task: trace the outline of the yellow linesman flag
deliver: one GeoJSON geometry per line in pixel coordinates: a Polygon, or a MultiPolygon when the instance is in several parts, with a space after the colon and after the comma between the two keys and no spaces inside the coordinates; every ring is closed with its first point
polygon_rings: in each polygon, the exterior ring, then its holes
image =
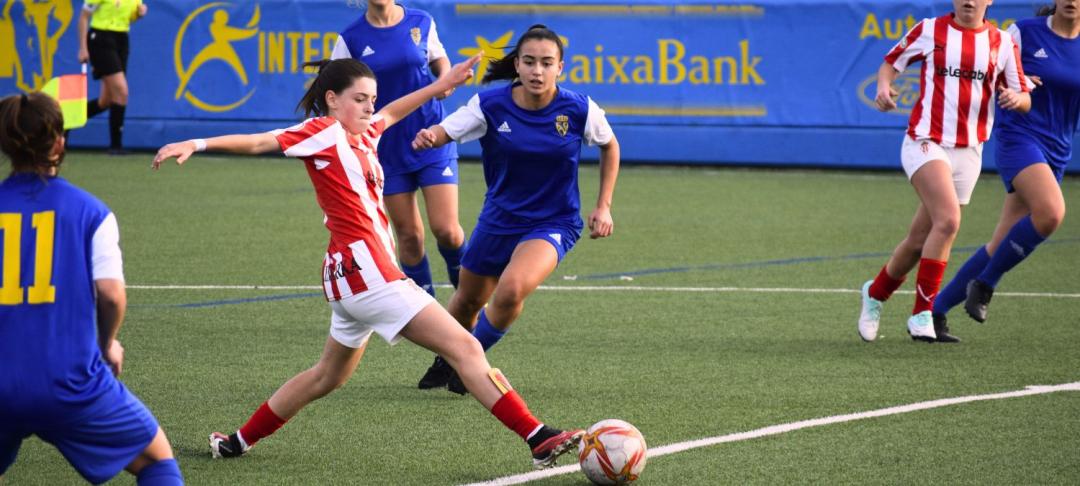
{"type": "Polygon", "coordinates": [[[87,122],[87,76],[85,72],[78,74],[64,75],[50,79],[40,91],[50,96],[59,102],[64,119],[64,130],[84,127],[87,122]]]}

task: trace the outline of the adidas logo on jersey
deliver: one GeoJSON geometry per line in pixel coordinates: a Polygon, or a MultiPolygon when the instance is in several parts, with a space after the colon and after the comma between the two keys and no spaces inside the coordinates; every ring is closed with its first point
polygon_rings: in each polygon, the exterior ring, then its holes
{"type": "Polygon", "coordinates": [[[1038,58],[1042,58],[1044,59],[1049,57],[1043,48],[1041,48],[1033,54],[1033,57],[1038,58]]]}
{"type": "Polygon", "coordinates": [[[369,46],[365,46],[361,54],[362,57],[368,56],[373,54],[376,52],[369,46]]]}
{"type": "Polygon", "coordinates": [[[454,174],[451,168],[450,167],[446,167],[442,173],[442,176],[447,177],[452,177],[454,174]]]}
{"type": "Polygon", "coordinates": [[[511,129],[506,121],[504,121],[497,129],[498,132],[505,133],[511,133],[511,129]]]}
{"type": "Polygon", "coordinates": [[[552,233],[548,235],[548,236],[553,239],[556,243],[561,245],[561,234],[557,233],[552,233]]]}

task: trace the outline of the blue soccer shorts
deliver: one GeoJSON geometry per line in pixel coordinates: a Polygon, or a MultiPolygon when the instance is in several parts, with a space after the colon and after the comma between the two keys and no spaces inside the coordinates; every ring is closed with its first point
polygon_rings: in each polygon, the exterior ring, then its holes
{"type": "Polygon", "coordinates": [[[385,176],[383,195],[389,195],[415,192],[418,188],[444,184],[452,184],[457,185],[459,181],[458,170],[458,163],[456,158],[451,158],[433,163],[415,171],[411,172],[385,176]]]}
{"type": "Polygon", "coordinates": [[[557,252],[559,263],[575,245],[580,235],[578,231],[556,226],[542,226],[523,232],[511,234],[495,234],[475,229],[470,237],[461,260],[461,266],[478,275],[489,276],[500,276],[509,263],[512,255],[518,245],[529,240],[541,239],[551,244],[557,252]]]}
{"type": "Polygon", "coordinates": [[[1015,189],[1012,183],[1016,176],[1029,166],[1041,163],[1048,164],[1058,183],[1062,181],[1066,166],[1068,161],[1055,160],[1047,154],[1036,141],[1026,136],[1010,133],[1006,136],[998,137],[995,159],[1003,183],[1008,193],[1013,193],[1015,189]]]}
{"type": "Polygon", "coordinates": [[[73,422],[66,422],[64,417],[40,417],[36,422],[41,425],[21,424],[0,424],[0,476],[14,463],[23,440],[33,434],[56,447],[81,476],[93,484],[103,483],[114,477],[146,449],[155,436],[159,427],[154,417],[144,404],[125,388],[121,387],[122,395],[108,395],[92,405],[93,411],[86,417],[73,422]]]}

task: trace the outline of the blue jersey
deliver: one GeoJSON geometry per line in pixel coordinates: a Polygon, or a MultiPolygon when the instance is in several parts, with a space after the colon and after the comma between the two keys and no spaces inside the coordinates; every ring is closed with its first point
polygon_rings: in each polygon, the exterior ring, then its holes
{"type": "Polygon", "coordinates": [[[486,132],[480,137],[484,174],[488,189],[476,228],[495,234],[509,234],[524,231],[540,225],[557,224],[580,231],[583,225],[580,215],[580,198],[578,184],[578,165],[589,109],[589,99],[585,96],[560,87],[551,103],[540,110],[532,111],[521,108],[514,103],[511,93],[515,83],[478,93],[480,110],[486,123],[486,132]]]}
{"type": "MultiPolygon", "coordinates": [[[[1066,39],[1053,32],[1049,27],[1047,16],[1017,21],[1014,28],[1019,30],[1019,36],[1023,69],[1027,75],[1040,77],[1044,84],[1031,91],[1032,109],[1026,114],[1001,109],[997,109],[998,125],[995,129],[1000,141],[1007,142],[1019,137],[1023,137],[1038,144],[1052,165],[1064,166],[1072,157],[1072,144],[1080,118],[1080,39],[1066,39]]],[[[1036,161],[1006,161],[999,160],[997,164],[1028,163],[1036,161]]],[[[1010,29],[1016,38],[1015,31],[1010,29]]]]}
{"type": "MultiPolygon", "coordinates": [[[[351,57],[366,63],[376,75],[377,85],[376,112],[393,101],[432,83],[433,75],[429,67],[430,61],[445,56],[432,17],[423,10],[404,8],[404,17],[398,24],[386,28],[372,26],[363,15],[342,31],[332,58],[351,57]]],[[[441,121],[446,114],[440,100],[432,99],[385,131],[377,148],[380,161],[387,176],[414,172],[426,166],[458,157],[456,147],[453,142],[437,149],[417,152],[411,148],[411,143],[418,132],[441,121]]]]}
{"type": "Polygon", "coordinates": [[[78,419],[79,413],[93,412],[93,405],[109,394],[122,399],[124,390],[102,359],[97,342],[96,306],[91,261],[91,244],[94,233],[111,212],[99,199],[58,177],[45,180],[34,174],[16,174],[0,183],[0,238],[3,280],[0,289],[0,422],[25,423],[31,424],[57,416],[78,419]]]}

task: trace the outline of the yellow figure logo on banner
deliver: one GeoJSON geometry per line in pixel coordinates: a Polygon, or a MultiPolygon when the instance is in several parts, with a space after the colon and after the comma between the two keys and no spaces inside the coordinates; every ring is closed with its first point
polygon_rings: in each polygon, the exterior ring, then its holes
{"type": "Polygon", "coordinates": [[[482,58],[475,68],[475,76],[467,84],[479,85],[487,71],[490,61],[500,59],[506,55],[505,48],[510,45],[514,33],[511,29],[493,41],[489,41],[485,37],[478,35],[474,37],[477,43],[476,47],[469,47],[460,49],[458,53],[467,58],[477,54],[482,54],[482,58]]]}
{"type": "Polygon", "coordinates": [[[60,39],[70,26],[74,13],[71,0],[5,0],[0,15],[0,78],[15,78],[15,85],[21,90],[28,92],[38,90],[49,80],[53,78],[54,60],[60,39]],[[36,52],[40,63],[40,72],[30,72],[30,81],[26,80],[27,70],[18,48],[23,39],[16,39],[16,19],[11,16],[16,4],[21,4],[23,11],[22,19],[26,25],[32,28],[34,35],[24,41],[29,54],[36,52]]]}
{"type": "Polygon", "coordinates": [[[247,101],[254,93],[254,87],[238,101],[227,104],[212,104],[197,97],[189,88],[189,81],[200,68],[210,61],[221,61],[230,67],[237,75],[244,86],[248,85],[249,81],[245,67],[232,43],[254,37],[259,32],[260,10],[256,4],[251,18],[243,28],[229,25],[229,12],[224,8],[231,4],[224,2],[212,2],[195,10],[187,17],[178,30],[174,46],[174,59],[179,85],[175,94],[175,99],[183,98],[197,108],[211,112],[223,112],[233,110],[247,101]],[[215,8],[209,30],[212,41],[200,50],[185,68],[181,49],[189,25],[202,13],[215,8]]]}

